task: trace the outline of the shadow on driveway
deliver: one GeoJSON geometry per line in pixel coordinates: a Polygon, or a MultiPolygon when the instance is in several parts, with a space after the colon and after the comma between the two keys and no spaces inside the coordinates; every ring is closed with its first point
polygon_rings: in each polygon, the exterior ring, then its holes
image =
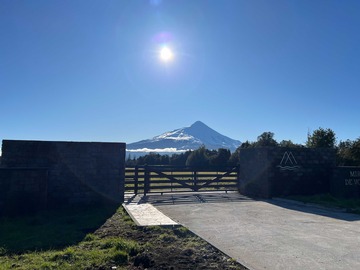
{"type": "Polygon", "coordinates": [[[272,204],[279,207],[295,211],[328,217],[346,221],[355,221],[360,220],[360,215],[348,213],[343,209],[324,207],[319,205],[302,203],[297,201],[278,198],[263,200],[256,199],[247,197],[237,192],[200,192],[194,193],[168,193],[160,194],[154,193],[146,195],[135,195],[128,197],[126,203],[137,203],[135,204],[149,203],[155,206],[168,205],[198,204],[207,203],[225,203],[244,202],[261,201],[272,204]]]}
{"type": "Polygon", "coordinates": [[[126,203],[138,203],[136,204],[149,203],[155,205],[174,205],[189,204],[212,203],[226,203],[248,201],[254,200],[235,192],[228,193],[222,192],[204,192],[202,193],[166,193],[162,195],[158,194],[151,194],[144,196],[142,195],[132,196],[127,199],[126,203]]]}
{"type": "Polygon", "coordinates": [[[349,213],[344,209],[336,208],[331,208],[318,205],[314,204],[308,204],[292,200],[283,199],[279,198],[273,198],[275,199],[265,200],[264,201],[277,206],[291,210],[301,212],[318,215],[351,222],[360,220],[360,215],[349,213]]]}

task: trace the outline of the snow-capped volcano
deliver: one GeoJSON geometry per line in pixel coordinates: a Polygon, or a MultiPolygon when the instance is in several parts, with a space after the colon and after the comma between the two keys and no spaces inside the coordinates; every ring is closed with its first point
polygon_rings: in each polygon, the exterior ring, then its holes
{"type": "Polygon", "coordinates": [[[208,149],[214,149],[223,148],[230,149],[230,151],[234,151],[240,146],[241,142],[225,136],[212,129],[200,121],[197,121],[189,127],[182,128],[167,132],[155,137],[154,138],[133,143],[127,145],[127,150],[130,152],[174,152],[199,149],[198,148],[203,145],[208,149]]]}

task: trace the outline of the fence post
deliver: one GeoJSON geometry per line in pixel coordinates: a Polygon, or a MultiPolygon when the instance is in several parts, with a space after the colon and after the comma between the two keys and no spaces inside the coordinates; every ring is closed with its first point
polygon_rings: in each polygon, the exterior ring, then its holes
{"type": "Polygon", "coordinates": [[[149,190],[150,183],[149,172],[148,167],[146,164],[144,167],[144,195],[146,195],[149,190]]]}
{"type": "Polygon", "coordinates": [[[197,182],[197,172],[194,170],[193,174],[194,186],[193,190],[196,191],[198,191],[197,182]]]}
{"type": "Polygon", "coordinates": [[[240,165],[238,165],[236,166],[237,176],[237,182],[238,190],[240,193],[240,165]]]}
{"type": "Polygon", "coordinates": [[[137,196],[138,192],[138,167],[137,165],[135,166],[134,179],[135,183],[134,184],[134,192],[137,196]]]}

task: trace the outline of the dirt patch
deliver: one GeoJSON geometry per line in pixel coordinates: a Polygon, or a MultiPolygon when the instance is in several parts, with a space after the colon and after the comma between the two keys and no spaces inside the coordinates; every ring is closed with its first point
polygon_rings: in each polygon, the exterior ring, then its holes
{"type": "Polygon", "coordinates": [[[184,227],[161,227],[157,226],[147,227],[139,227],[135,225],[131,219],[123,209],[119,209],[112,217],[108,219],[104,225],[95,232],[95,235],[104,238],[113,236],[120,237],[138,242],[141,246],[141,251],[131,256],[127,268],[132,270],[139,269],[159,270],[172,269],[242,269],[247,269],[205,241],[195,235],[184,227]]]}

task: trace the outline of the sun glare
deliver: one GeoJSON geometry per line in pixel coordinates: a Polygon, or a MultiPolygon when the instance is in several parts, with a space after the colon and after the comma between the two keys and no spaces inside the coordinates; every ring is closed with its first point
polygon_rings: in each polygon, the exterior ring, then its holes
{"type": "Polygon", "coordinates": [[[174,55],[170,48],[166,47],[163,47],[160,51],[160,56],[159,54],[160,59],[164,62],[168,62],[173,60],[174,56],[174,55]]]}

